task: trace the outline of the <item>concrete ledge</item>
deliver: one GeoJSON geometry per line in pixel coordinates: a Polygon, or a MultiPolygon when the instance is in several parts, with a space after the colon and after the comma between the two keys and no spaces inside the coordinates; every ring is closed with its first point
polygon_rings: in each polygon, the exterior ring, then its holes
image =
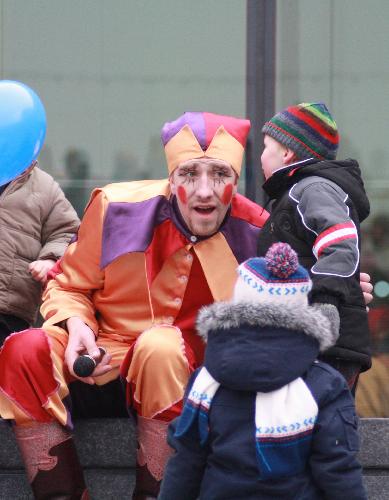
{"type": "MultiPolygon", "coordinates": [[[[86,482],[93,500],[116,500],[120,498],[130,498],[135,482],[135,429],[130,419],[90,419],[75,421],[75,440],[81,463],[84,469],[86,482]]],[[[25,500],[33,499],[24,471],[22,460],[10,426],[7,422],[0,420],[0,499],[25,500]]]]}
{"type": "MultiPolygon", "coordinates": [[[[364,469],[384,469],[389,476],[389,419],[382,418],[376,419],[360,419],[360,432],[361,448],[359,457],[364,469]]],[[[389,491],[386,498],[389,498],[389,491]]]]}
{"type": "MultiPolygon", "coordinates": [[[[81,463],[84,468],[106,468],[133,469],[135,466],[135,429],[130,419],[106,419],[95,419],[79,420],[75,422],[75,440],[81,463]]],[[[4,421],[0,421],[0,470],[10,470],[23,468],[22,462],[18,448],[14,440],[13,434],[9,424],[4,421]]]]}
{"type": "MultiPolygon", "coordinates": [[[[130,498],[134,483],[135,451],[135,433],[133,423],[128,419],[91,419],[75,421],[75,440],[92,499],[97,500],[115,500],[119,498],[130,498]]],[[[361,450],[359,455],[364,471],[365,482],[369,495],[369,500],[385,500],[389,498],[389,419],[360,419],[361,450]]],[[[0,420],[0,499],[28,500],[32,498],[24,473],[21,458],[10,427],[6,422],[0,420]]]]}

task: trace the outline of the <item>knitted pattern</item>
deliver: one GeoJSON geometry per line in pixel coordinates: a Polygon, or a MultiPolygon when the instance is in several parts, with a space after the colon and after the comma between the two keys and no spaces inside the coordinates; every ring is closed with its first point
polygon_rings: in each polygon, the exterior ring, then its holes
{"type": "Polygon", "coordinates": [[[298,262],[298,258],[296,252],[288,244],[284,243],[279,243],[271,246],[265,256],[266,264],[267,269],[275,276],[282,278],[287,278],[296,271],[297,271],[299,263],[298,262]]]}
{"type": "Polygon", "coordinates": [[[308,294],[311,289],[312,285],[309,275],[306,269],[299,265],[297,255],[288,243],[275,243],[269,249],[265,258],[251,258],[242,263],[238,268],[238,278],[234,289],[233,302],[247,301],[260,302],[279,302],[303,305],[308,305],[308,294]]]}
{"type": "Polygon", "coordinates": [[[331,160],[336,158],[339,142],[339,137],[336,124],[328,109],[324,103],[302,103],[297,105],[288,107],[284,110],[276,114],[272,119],[265,123],[262,132],[289,148],[294,152],[299,160],[310,158],[327,159],[331,160]]]}
{"type": "Polygon", "coordinates": [[[275,479],[282,476],[300,473],[305,470],[310,450],[313,432],[318,413],[318,406],[312,394],[302,378],[298,378],[277,390],[266,393],[257,392],[255,411],[256,435],[256,447],[258,466],[262,479],[275,479]]]}
{"type": "MultiPolygon", "coordinates": [[[[256,392],[255,415],[255,444],[259,477],[263,479],[275,479],[283,476],[301,473],[305,469],[310,449],[313,431],[318,413],[318,406],[308,387],[302,379],[299,378],[276,390],[265,393],[261,392],[256,392]]],[[[201,447],[205,445],[209,436],[209,414],[214,397],[220,386],[219,382],[213,378],[206,368],[202,367],[196,377],[190,390],[181,415],[178,420],[175,434],[175,438],[182,438],[193,428],[198,435],[201,447]]]]}

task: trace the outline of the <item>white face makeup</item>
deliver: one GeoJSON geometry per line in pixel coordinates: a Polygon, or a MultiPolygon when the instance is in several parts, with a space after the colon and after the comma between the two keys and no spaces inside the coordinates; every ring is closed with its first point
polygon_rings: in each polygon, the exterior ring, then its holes
{"type": "Polygon", "coordinates": [[[170,176],[171,192],[176,195],[179,209],[184,220],[190,231],[196,236],[206,236],[214,234],[219,228],[225,216],[237,189],[237,175],[228,162],[211,158],[201,158],[184,162],[178,166],[170,176]]]}

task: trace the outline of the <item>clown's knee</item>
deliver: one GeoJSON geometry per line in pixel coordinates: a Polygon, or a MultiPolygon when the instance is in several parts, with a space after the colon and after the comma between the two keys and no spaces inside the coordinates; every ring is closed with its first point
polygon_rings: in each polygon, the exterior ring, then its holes
{"type": "Polygon", "coordinates": [[[17,371],[18,367],[29,366],[41,361],[42,355],[46,355],[50,350],[46,333],[41,329],[32,329],[34,328],[11,334],[6,340],[0,354],[0,366],[12,370],[13,372],[17,371]]]}
{"type": "Polygon", "coordinates": [[[132,403],[139,415],[148,418],[153,418],[158,415],[169,410],[181,402],[190,373],[190,369],[181,332],[178,328],[167,326],[158,326],[144,332],[138,338],[129,363],[126,379],[132,392],[132,403]]]}
{"type": "Polygon", "coordinates": [[[169,364],[176,362],[181,364],[184,360],[186,364],[184,341],[181,332],[178,328],[166,326],[159,327],[155,327],[142,333],[137,342],[134,355],[145,363],[149,363],[161,365],[168,363],[169,364]]]}

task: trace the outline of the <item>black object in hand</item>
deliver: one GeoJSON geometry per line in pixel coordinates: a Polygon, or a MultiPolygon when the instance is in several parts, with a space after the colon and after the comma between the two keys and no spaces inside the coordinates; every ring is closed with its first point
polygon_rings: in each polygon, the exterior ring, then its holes
{"type": "Polygon", "coordinates": [[[96,360],[87,354],[79,356],[75,361],[73,366],[73,370],[76,375],[80,377],[87,377],[91,375],[98,363],[99,363],[106,352],[105,348],[99,347],[100,353],[100,357],[96,360]]]}

